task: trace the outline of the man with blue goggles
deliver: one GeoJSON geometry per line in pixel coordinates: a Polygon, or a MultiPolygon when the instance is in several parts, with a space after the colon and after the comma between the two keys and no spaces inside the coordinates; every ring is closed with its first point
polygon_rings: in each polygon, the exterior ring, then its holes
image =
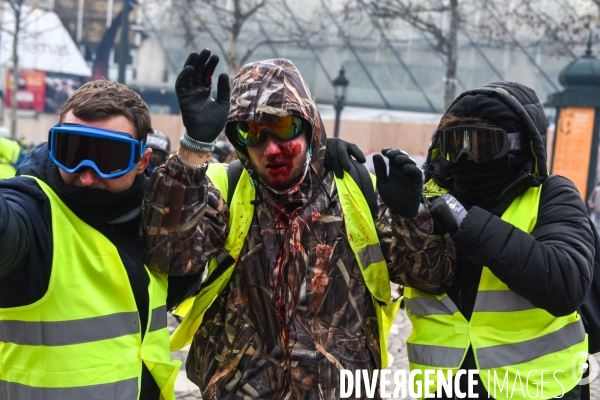
{"type": "Polygon", "coordinates": [[[79,88],[65,104],[59,116],[59,124],[50,129],[48,142],[36,147],[20,167],[16,177],[0,181],[0,342],[4,345],[0,361],[0,399],[94,399],[105,397],[127,400],[174,400],[174,382],[181,363],[170,359],[168,343],[167,313],[195,283],[197,277],[175,280],[147,268],[144,262],[138,236],[146,179],[145,171],[152,151],[145,146],[147,134],[153,131],[148,108],[136,93],[124,85],[107,81],[92,81],[79,88]]]}

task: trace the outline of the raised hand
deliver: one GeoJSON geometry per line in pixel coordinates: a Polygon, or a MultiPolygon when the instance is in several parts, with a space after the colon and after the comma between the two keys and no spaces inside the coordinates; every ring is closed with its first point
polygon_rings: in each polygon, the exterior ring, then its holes
{"type": "Polygon", "coordinates": [[[458,200],[453,196],[449,194],[445,194],[434,200],[432,200],[430,209],[434,223],[434,232],[438,234],[445,234],[447,231],[452,237],[458,230],[462,221],[467,214],[466,210],[458,200]]]}
{"type": "Polygon", "coordinates": [[[211,55],[210,50],[204,49],[200,54],[193,52],[188,56],[183,69],[178,76],[175,84],[175,88],[182,115],[183,123],[186,128],[188,136],[200,142],[209,143],[214,141],[224,127],[229,109],[230,88],[228,75],[224,73],[220,74],[217,85],[217,99],[213,99],[211,94],[212,82],[212,77],[219,60],[218,55],[211,55]]]}
{"type": "Polygon", "coordinates": [[[416,166],[416,162],[409,157],[408,154],[400,150],[387,148],[382,150],[382,154],[389,159],[389,177],[388,175],[386,165],[382,155],[376,154],[373,159],[377,180],[377,188],[380,196],[384,202],[394,214],[404,217],[411,218],[417,215],[422,199],[423,176],[421,170],[416,166]]]}
{"type": "Polygon", "coordinates": [[[338,138],[326,138],[326,153],[324,162],[326,167],[334,171],[336,177],[342,179],[344,170],[349,172],[351,168],[351,157],[354,157],[359,163],[365,163],[366,161],[364,154],[355,144],[347,142],[338,138]]]}

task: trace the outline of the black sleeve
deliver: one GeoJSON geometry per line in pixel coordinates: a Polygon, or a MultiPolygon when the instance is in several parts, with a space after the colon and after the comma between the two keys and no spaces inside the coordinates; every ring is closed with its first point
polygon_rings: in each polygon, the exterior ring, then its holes
{"type": "Polygon", "coordinates": [[[556,316],[568,315],[577,309],[583,301],[590,286],[595,251],[594,240],[583,200],[572,182],[563,177],[552,176],[543,183],[537,222],[530,235],[525,232],[478,207],[472,207],[463,221],[459,230],[453,238],[457,246],[478,262],[490,268],[492,272],[512,290],[528,300],[537,307],[543,309],[556,316]]]}
{"type": "Polygon", "coordinates": [[[2,262],[0,262],[0,279],[4,278],[10,274],[24,259],[34,240],[34,229],[32,224],[32,220],[41,220],[41,208],[36,199],[22,192],[0,187],[0,254],[2,254],[2,262]]]}
{"type": "Polygon", "coordinates": [[[42,297],[47,289],[50,276],[52,253],[52,245],[50,219],[50,207],[48,199],[33,179],[25,178],[13,178],[5,181],[0,181],[0,308],[21,306],[32,303],[42,297]]]}
{"type": "Polygon", "coordinates": [[[168,310],[172,310],[193,293],[194,289],[199,289],[201,274],[193,274],[195,275],[173,276],[168,276],[168,294],[166,302],[168,310]]]}

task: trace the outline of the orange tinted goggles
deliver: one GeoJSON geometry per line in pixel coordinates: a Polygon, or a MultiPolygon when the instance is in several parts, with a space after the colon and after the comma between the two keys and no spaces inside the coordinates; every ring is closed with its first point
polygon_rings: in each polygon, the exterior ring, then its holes
{"type": "Polygon", "coordinates": [[[251,147],[259,145],[265,141],[268,133],[274,134],[278,139],[283,141],[292,139],[298,136],[304,132],[306,121],[300,117],[294,116],[289,116],[269,121],[250,122],[242,121],[237,122],[236,133],[238,141],[242,144],[251,147]]]}

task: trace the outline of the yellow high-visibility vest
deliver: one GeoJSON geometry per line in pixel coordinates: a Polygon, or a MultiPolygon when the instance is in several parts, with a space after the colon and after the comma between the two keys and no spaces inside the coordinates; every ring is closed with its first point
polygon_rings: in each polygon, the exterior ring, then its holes
{"type": "Polygon", "coordinates": [[[0,138],[0,179],[10,178],[16,175],[16,170],[13,165],[17,162],[20,154],[21,148],[18,142],[5,138],[0,138]]]}
{"type": "MultiPolygon", "coordinates": [[[[392,302],[389,275],[386,262],[380,247],[373,219],[366,201],[360,189],[351,176],[345,172],[343,179],[335,178],[339,198],[343,213],[349,244],[353,251],[374,304],[379,326],[380,347],[382,368],[388,365],[387,341],[392,324],[399,307],[399,301],[392,302]]],[[[255,208],[250,202],[255,199],[255,190],[248,172],[244,169],[234,192],[230,207],[229,227],[230,231],[224,247],[235,261],[226,271],[209,285],[202,288],[198,295],[187,300],[174,312],[185,318],[171,337],[171,350],[178,350],[191,342],[195,333],[201,324],[203,315],[228,283],[250,227],[255,208]]],[[[209,164],[207,175],[226,199],[227,193],[227,172],[223,164],[209,164]]],[[[222,260],[213,259],[209,265],[207,280],[222,260]]]]}
{"type": "MultiPolygon", "coordinates": [[[[541,398],[540,387],[543,378],[544,398],[558,397],[574,388],[582,376],[574,357],[578,352],[587,352],[587,336],[578,312],[562,317],[555,317],[543,309],[537,308],[526,299],[511,290],[486,267],[484,266],[471,319],[468,322],[447,294],[434,296],[409,287],[405,288],[405,299],[407,313],[412,323],[412,332],[407,341],[407,350],[411,370],[420,369],[453,370],[454,375],[463,362],[469,346],[473,347],[475,359],[481,381],[492,398],[501,399],[532,397],[538,392],[537,398],[541,398]],[[547,371],[542,379],[541,370],[547,371]]],[[[536,223],[542,186],[531,188],[512,203],[502,216],[503,220],[528,233],[532,231],[536,223]]],[[[423,386],[423,375],[419,375],[423,386]]],[[[430,390],[431,394],[435,389],[435,385],[430,390]]]]}
{"type": "Polygon", "coordinates": [[[170,360],[166,302],[167,292],[167,275],[146,270],[150,279],[148,321],[143,341],[140,329],[140,319],[128,276],[117,249],[106,237],[76,216],[45,183],[33,176],[50,201],[53,247],[51,275],[47,291],[41,299],[29,305],[0,309],[0,398],[4,400],[42,399],[57,400],[105,399],[130,400],[139,398],[142,362],[147,366],[161,391],[161,399],[174,400],[174,385],[181,362],[170,360]]]}

